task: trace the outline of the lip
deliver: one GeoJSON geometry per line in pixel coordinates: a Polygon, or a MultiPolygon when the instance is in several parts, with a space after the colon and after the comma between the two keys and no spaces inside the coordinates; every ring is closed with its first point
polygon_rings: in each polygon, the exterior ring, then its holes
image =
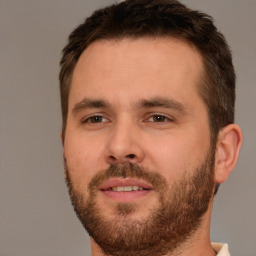
{"type": "Polygon", "coordinates": [[[144,197],[153,191],[153,186],[149,184],[144,181],[132,178],[114,178],[105,182],[101,185],[99,189],[101,193],[110,199],[120,202],[126,202],[138,199],[144,197]],[[109,190],[113,187],[123,187],[125,186],[135,186],[142,187],[145,189],[143,190],[131,191],[127,192],[119,191],[121,192],[109,190]]]}
{"type": "Polygon", "coordinates": [[[107,190],[113,187],[124,186],[137,186],[142,187],[148,190],[152,190],[153,188],[153,186],[141,180],[136,179],[132,178],[114,178],[105,182],[100,186],[100,190],[107,190]]]}

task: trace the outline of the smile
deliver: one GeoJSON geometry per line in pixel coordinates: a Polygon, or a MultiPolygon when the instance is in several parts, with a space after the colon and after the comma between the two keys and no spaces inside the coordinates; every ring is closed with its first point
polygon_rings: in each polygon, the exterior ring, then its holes
{"type": "Polygon", "coordinates": [[[108,189],[109,191],[124,192],[139,191],[145,190],[144,189],[143,187],[135,186],[118,186],[116,187],[112,187],[108,189]]]}
{"type": "Polygon", "coordinates": [[[146,196],[154,190],[152,185],[151,185],[144,181],[132,178],[113,178],[103,183],[101,187],[99,189],[103,195],[112,200],[120,202],[126,202],[135,200],[146,196]]]}

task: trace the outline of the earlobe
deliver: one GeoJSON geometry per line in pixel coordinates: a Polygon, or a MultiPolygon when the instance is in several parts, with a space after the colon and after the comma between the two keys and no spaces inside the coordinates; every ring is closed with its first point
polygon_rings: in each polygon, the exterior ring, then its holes
{"type": "Polygon", "coordinates": [[[225,182],[230,174],[234,168],[236,164],[241,146],[242,144],[242,133],[240,127],[236,124],[231,124],[226,126],[220,130],[216,147],[215,162],[215,182],[217,183],[221,183],[225,182]]]}

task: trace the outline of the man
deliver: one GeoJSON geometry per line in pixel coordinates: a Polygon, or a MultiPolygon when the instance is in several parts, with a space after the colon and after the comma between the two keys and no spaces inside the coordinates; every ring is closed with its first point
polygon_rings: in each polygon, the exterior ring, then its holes
{"type": "Polygon", "coordinates": [[[210,244],[210,220],[214,196],[220,184],[226,180],[235,166],[242,141],[241,129],[234,122],[235,76],[230,51],[223,36],[215,27],[210,17],[205,14],[191,10],[175,0],[128,0],[96,12],[71,33],[61,61],[60,81],[63,121],[62,139],[64,147],[64,161],[66,172],[66,179],[72,203],[79,218],[91,237],[92,256],[111,255],[115,256],[136,255],[208,256],[217,255],[228,255],[227,245],[210,244]]]}

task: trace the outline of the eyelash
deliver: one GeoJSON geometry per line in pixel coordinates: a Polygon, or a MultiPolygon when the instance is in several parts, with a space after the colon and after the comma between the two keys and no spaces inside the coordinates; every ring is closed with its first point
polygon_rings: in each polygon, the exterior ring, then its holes
{"type": "Polygon", "coordinates": [[[107,121],[107,118],[101,115],[95,115],[88,117],[82,121],[82,124],[87,124],[85,123],[94,124],[98,124],[107,122],[108,121],[101,122],[103,121],[97,122],[98,121],[94,122],[92,121],[93,117],[94,119],[96,118],[100,118],[102,121],[102,119],[106,119],[107,121]]]}
{"type": "Polygon", "coordinates": [[[150,121],[147,122],[159,123],[162,123],[169,122],[173,121],[173,119],[164,115],[160,114],[151,114],[147,120],[152,119],[154,120],[150,121]],[[156,118],[160,118],[161,120],[156,121],[155,117],[156,118]]]}

